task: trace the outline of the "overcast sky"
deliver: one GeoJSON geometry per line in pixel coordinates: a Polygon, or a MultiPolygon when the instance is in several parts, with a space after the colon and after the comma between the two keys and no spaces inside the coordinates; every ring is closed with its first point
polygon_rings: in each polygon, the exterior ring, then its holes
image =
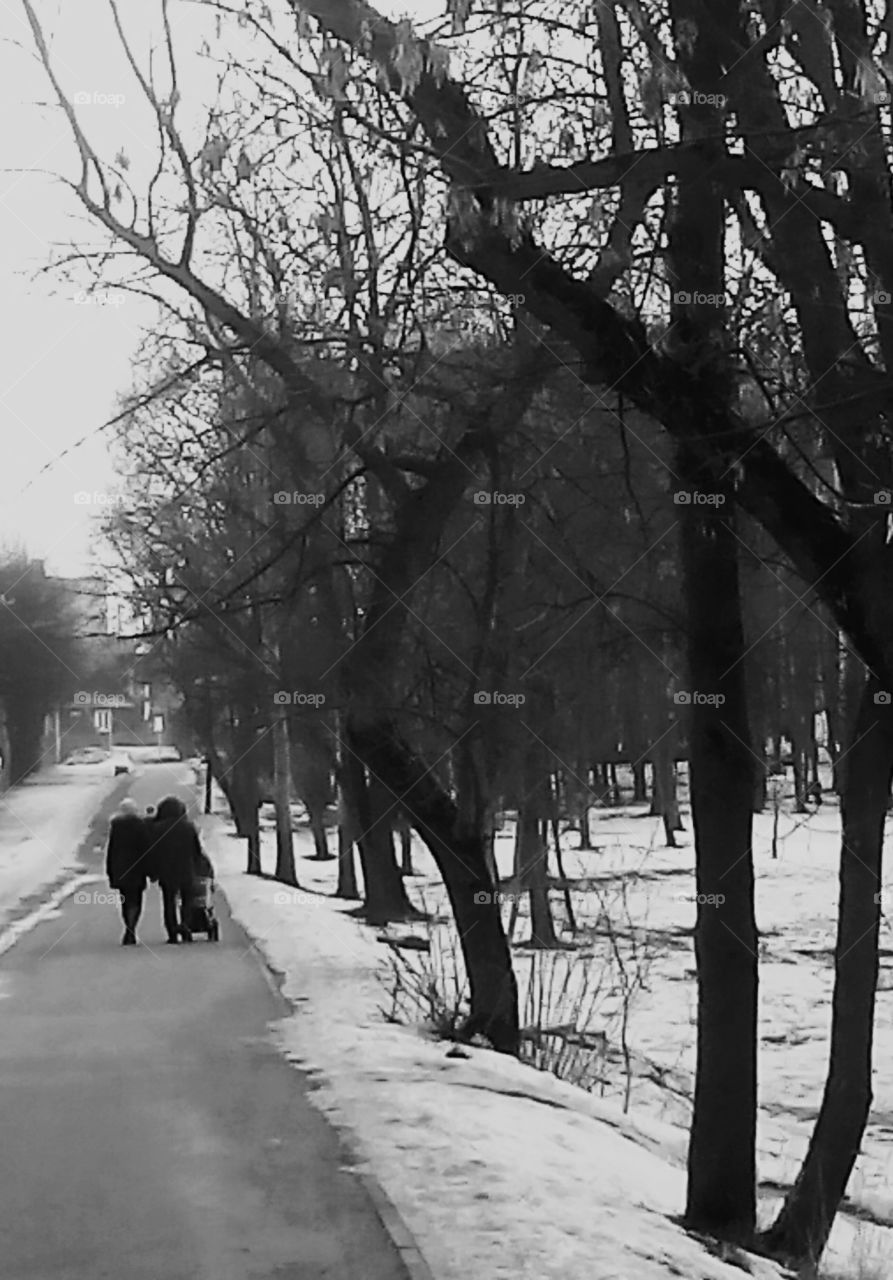
{"type": "MultiPolygon", "coordinates": [[[[4,315],[0,387],[0,427],[3,449],[0,471],[0,542],[23,541],[31,555],[46,558],[48,570],[69,575],[88,570],[97,541],[94,519],[114,481],[105,434],[98,429],[116,410],[116,394],[128,391],[140,327],[151,325],[154,308],[131,295],[117,305],[99,305],[54,276],[33,277],[46,263],[53,247],[97,235],[71,194],[50,175],[76,176],[75,153],[63,116],[50,103],[50,87],[33,57],[31,37],[21,0],[4,0],[0,7],[0,97],[3,125],[0,135],[0,304],[4,315]],[[86,494],[99,500],[75,501],[86,494]]],[[[136,167],[153,157],[152,119],[143,107],[115,36],[106,0],[36,0],[65,89],[83,101],[79,116],[101,155],[110,157],[123,147],[136,167]]],[[[158,4],[125,0],[120,6],[137,51],[146,52],[151,22],[157,22],[158,4]]],[[[184,35],[180,49],[197,48],[209,17],[199,6],[178,4],[174,13],[184,35]]],[[[181,88],[202,107],[210,92],[201,67],[183,56],[181,88]]],[[[431,0],[423,0],[413,10],[427,16],[439,7],[431,0]]]]}
{"type": "MultiPolygon", "coordinates": [[[[49,107],[48,85],[30,54],[31,44],[23,7],[15,0],[6,0],[0,9],[0,97],[5,125],[0,135],[0,303],[4,314],[3,359],[0,363],[0,427],[4,449],[0,471],[0,540],[25,542],[30,554],[45,558],[49,570],[69,574],[88,570],[97,535],[93,523],[102,501],[77,502],[76,495],[104,495],[113,483],[105,437],[96,430],[114,412],[116,392],[127,390],[139,326],[151,321],[152,309],[136,300],[114,306],[85,303],[77,290],[52,276],[32,278],[46,263],[53,246],[91,234],[72,196],[48,175],[56,172],[74,176],[73,147],[59,112],[49,107]]],[[[131,104],[112,105],[112,95],[134,96],[116,50],[105,0],[77,0],[77,5],[53,0],[39,6],[68,88],[91,96],[83,118],[101,144],[115,140],[135,147],[139,116],[131,104]]]]}

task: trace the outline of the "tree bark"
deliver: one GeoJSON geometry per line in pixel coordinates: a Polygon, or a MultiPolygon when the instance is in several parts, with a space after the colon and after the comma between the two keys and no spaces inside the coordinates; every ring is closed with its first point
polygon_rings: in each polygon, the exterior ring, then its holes
{"type": "Polygon", "coordinates": [[[226,798],[236,829],[236,834],[247,841],[247,857],[246,874],[258,875],[262,873],[259,815],[259,790],[256,772],[250,759],[250,750],[239,755],[231,769],[225,768],[223,760],[212,745],[208,745],[208,756],[213,768],[214,775],[226,798]]]}
{"type": "Polygon", "coordinates": [[[520,1043],[517,986],[493,880],[487,861],[487,832],[462,829],[456,804],[420,758],[416,757],[392,725],[378,724],[355,729],[353,740],[357,753],[394,796],[399,796],[416,829],[438,866],[452,907],[469,982],[471,1012],[462,1032],[467,1037],[482,1034],[497,1051],[517,1054],[520,1043]]]}
{"type": "MultiPolygon", "coordinates": [[[[692,686],[702,694],[716,695],[725,701],[694,701],[691,707],[690,756],[691,805],[696,844],[698,901],[695,945],[698,979],[697,1060],[693,1116],[688,1157],[688,1192],[685,1221],[693,1229],[742,1243],[752,1239],[756,1212],[757,1011],[758,969],[752,855],[752,766],[743,661],[745,651],[738,580],[737,537],[716,506],[683,508],[683,562],[688,621],[688,649],[692,686]]],[[[698,482],[683,460],[681,473],[698,482]]]]}
{"type": "Polygon", "coordinates": [[[799,730],[795,729],[792,739],[792,750],[795,802],[795,812],[802,814],[808,812],[808,807],[806,803],[808,780],[808,754],[804,740],[800,735],[799,730]]]}
{"type": "Polygon", "coordinates": [[[281,715],[276,718],[273,728],[274,773],[274,796],[276,820],[276,857],[275,878],[287,884],[297,886],[297,879],[294,856],[291,805],[291,779],[290,742],[286,717],[281,715]]]}
{"type": "Polygon", "coordinates": [[[777,1219],[761,1242],[771,1254],[800,1262],[817,1261],[823,1250],[857,1156],[870,1110],[874,1013],[878,971],[878,945],[881,909],[880,894],[885,815],[893,772],[893,707],[873,701],[882,686],[872,679],[865,684],[854,729],[841,808],[843,828],[840,868],[840,891],[829,1067],[822,1103],[804,1163],[777,1219]]]}
{"type": "Polygon", "coordinates": [[[360,895],[357,882],[354,854],[355,836],[358,830],[355,817],[351,811],[344,785],[339,781],[338,792],[338,878],[336,890],[336,897],[352,900],[360,900],[360,895]]]}
{"type": "Polygon", "coordinates": [[[675,832],[682,829],[678,803],[676,771],[669,734],[654,748],[653,759],[653,790],[652,813],[661,815],[664,825],[666,845],[671,848],[677,847],[675,832]]]}
{"type": "Polygon", "coordinates": [[[338,832],[338,878],[335,897],[351,900],[361,900],[356,876],[356,867],[354,857],[354,842],[350,839],[349,834],[343,825],[339,825],[338,832]]]}
{"type": "Polygon", "coordinates": [[[590,807],[591,801],[589,796],[584,795],[579,808],[579,816],[578,821],[580,832],[580,849],[587,851],[592,850],[593,846],[590,824],[590,807]]]}
{"type": "Polygon", "coordinates": [[[531,917],[531,944],[534,948],[545,949],[556,948],[558,944],[548,893],[547,850],[542,837],[538,811],[529,791],[528,798],[519,811],[517,832],[518,852],[518,865],[520,888],[527,891],[529,895],[531,917]]]}
{"type": "Polygon", "coordinates": [[[417,913],[408,898],[395,856],[390,822],[389,791],[378,776],[370,769],[370,778],[366,778],[364,754],[349,725],[345,729],[346,750],[343,761],[344,782],[350,810],[356,824],[355,840],[363,873],[364,887],[364,916],[370,924],[379,925],[415,917],[417,913]]]}
{"type": "Polygon", "coordinates": [[[400,840],[401,852],[401,859],[400,868],[402,876],[410,876],[415,875],[412,860],[412,829],[405,819],[399,819],[396,830],[400,840]]]}
{"type": "Polygon", "coordinates": [[[764,812],[768,799],[768,771],[765,764],[755,763],[753,794],[753,810],[756,815],[764,812]]]}
{"type": "Polygon", "coordinates": [[[329,849],[325,820],[325,809],[320,810],[316,805],[311,806],[305,801],[307,805],[309,822],[314,841],[315,851],[312,861],[327,861],[334,860],[335,856],[329,849]]]}

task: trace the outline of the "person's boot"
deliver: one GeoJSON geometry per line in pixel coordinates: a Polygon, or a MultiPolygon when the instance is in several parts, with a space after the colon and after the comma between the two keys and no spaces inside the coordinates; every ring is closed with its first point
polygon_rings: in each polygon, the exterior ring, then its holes
{"type": "Polygon", "coordinates": [[[131,907],[122,912],[125,926],[125,931],[122,941],[122,945],[137,945],[137,940],[135,932],[139,912],[131,907]]]}

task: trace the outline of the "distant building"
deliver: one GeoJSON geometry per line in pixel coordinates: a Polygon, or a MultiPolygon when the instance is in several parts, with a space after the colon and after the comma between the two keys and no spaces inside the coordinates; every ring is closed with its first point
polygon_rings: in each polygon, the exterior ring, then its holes
{"type": "Polygon", "coordinates": [[[45,759],[61,763],[74,751],[88,746],[100,748],[171,745],[171,734],[180,700],[175,690],[148,666],[152,648],[144,642],[116,634],[110,622],[122,618],[121,606],[114,601],[105,578],[97,575],[52,579],[64,589],[75,618],[83,661],[79,670],[80,687],[50,712],[45,727],[45,759]]]}

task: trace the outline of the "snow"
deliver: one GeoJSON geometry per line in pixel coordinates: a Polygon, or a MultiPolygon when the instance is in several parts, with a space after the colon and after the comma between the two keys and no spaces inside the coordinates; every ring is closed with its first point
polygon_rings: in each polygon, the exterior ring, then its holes
{"type": "Polygon", "coordinates": [[[25,903],[70,872],[73,878],[76,873],[75,855],[100,804],[120,783],[107,765],[50,766],[24,783],[0,795],[0,939],[5,938],[8,925],[22,910],[25,903]]]}
{"type": "MultiPolygon", "coordinates": [[[[356,905],[332,898],[337,864],[310,861],[314,846],[306,828],[295,833],[300,891],[244,874],[245,848],[220,813],[205,820],[205,837],[231,908],[281,982],[296,1011],[275,1028],[284,1053],[315,1078],[315,1102],[348,1133],[350,1145],[396,1203],[438,1280],[526,1280],[652,1279],[732,1280],[741,1267],[713,1256],[673,1222],[684,1208],[688,1106],[694,1057],[692,924],[693,858],[689,833],[676,851],[662,848],[659,822],[632,811],[612,810],[600,815],[594,852],[564,850],[566,873],[597,885],[623,944],[632,922],[647,960],[647,987],[630,1002],[629,1036],[634,1064],[630,1111],[624,1115],[622,1063],[614,1062],[603,1098],[511,1059],[474,1047],[455,1058],[419,1030],[387,1022],[384,1011],[390,1001],[378,976],[391,952],[351,912],[356,905]],[[676,1092],[655,1083],[653,1066],[671,1070],[676,1092]]],[[[829,806],[808,819],[779,816],[779,858],[770,858],[771,816],[757,819],[755,853],[762,958],[760,1173],[769,1182],[789,1181],[805,1148],[821,1095],[827,1056],[839,832],[838,811],[829,806]]],[[[888,993],[879,1002],[875,1112],[851,1186],[851,1197],[864,1213],[891,1214],[889,1167],[893,1061],[888,993]]],[[[825,1257],[828,1276],[893,1276],[880,1264],[893,1256],[893,1232],[841,1214],[825,1257]]],[[[593,889],[574,891],[574,902],[596,962],[605,940],[597,893],[593,889]]],[[[415,843],[412,895],[430,909],[444,897],[428,855],[415,843]]],[[[523,999],[535,959],[519,947],[514,955],[523,999]]],[[[781,1275],[769,1262],[746,1255],[746,1265],[757,1277],[781,1275]]],[[[511,832],[497,841],[500,871],[511,870],[511,832]]],[[[761,1216],[768,1221],[777,1203],[771,1193],[761,1197],[761,1216]]],[[[264,867],[273,866],[272,833],[264,836],[264,867]]],[[[617,1010],[607,997],[601,1008],[609,1025],[617,1010]]],[[[390,935],[425,932],[419,925],[391,929],[390,935]]],[[[524,934],[526,914],[522,909],[516,941],[524,934]]],[[[555,892],[556,917],[564,911],[555,892]]]]}

